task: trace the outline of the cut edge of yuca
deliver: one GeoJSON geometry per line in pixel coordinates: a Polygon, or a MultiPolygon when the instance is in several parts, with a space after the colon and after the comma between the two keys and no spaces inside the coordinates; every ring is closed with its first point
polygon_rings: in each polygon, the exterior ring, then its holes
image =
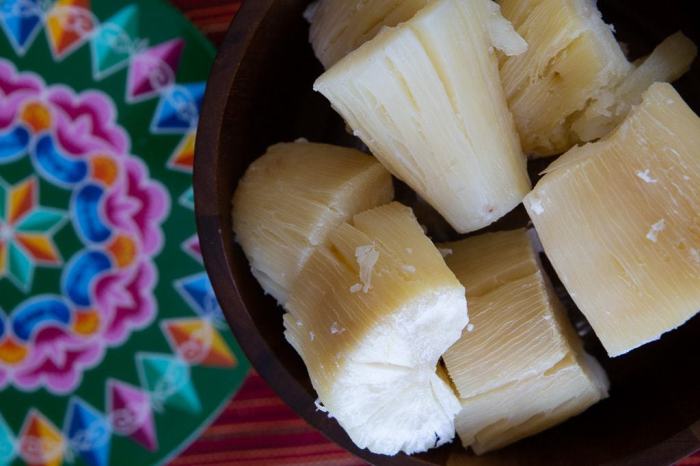
{"type": "Polygon", "coordinates": [[[448,268],[439,252],[425,235],[410,209],[395,202],[353,216],[352,224],[346,223],[338,227],[329,235],[327,244],[318,247],[295,282],[284,319],[286,337],[304,360],[321,405],[334,417],[358,446],[379,454],[418,453],[450,441],[454,436],[454,417],[460,409],[456,396],[436,371],[440,355],[457,340],[468,321],[467,305],[463,287],[448,268]]]}

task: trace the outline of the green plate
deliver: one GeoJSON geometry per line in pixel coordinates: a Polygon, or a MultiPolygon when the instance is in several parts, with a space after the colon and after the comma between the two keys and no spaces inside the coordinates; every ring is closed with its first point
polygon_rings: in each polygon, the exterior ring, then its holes
{"type": "Polygon", "coordinates": [[[164,462],[194,439],[237,389],[248,371],[248,364],[229,332],[203,268],[195,231],[191,179],[196,126],[208,71],[214,56],[213,47],[173,8],[162,1],[0,0],[0,464],[151,464],[164,462]]]}

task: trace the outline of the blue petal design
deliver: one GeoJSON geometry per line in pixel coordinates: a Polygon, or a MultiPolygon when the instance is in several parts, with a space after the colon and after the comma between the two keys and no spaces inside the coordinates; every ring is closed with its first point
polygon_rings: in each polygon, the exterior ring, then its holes
{"type": "Polygon", "coordinates": [[[112,429],[105,416],[81,399],[76,397],[71,399],[69,404],[65,432],[66,436],[69,440],[69,444],[72,450],[78,454],[84,462],[91,466],[109,466],[109,459],[112,429]]]}
{"type": "Polygon", "coordinates": [[[111,235],[110,229],[102,221],[100,213],[101,201],[104,194],[104,189],[97,185],[91,184],[85,186],[79,190],[75,196],[73,209],[74,215],[74,222],[76,225],[76,230],[86,239],[91,242],[100,243],[106,241],[111,235]]]}
{"type": "Polygon", "coordinates": [[[12,314],[12,326],[15,336],[24,341],[28,341],[32,336],[37,331],[48,323],[57,323],[66,325],[70,322],[71,312],[67,305],[58,299],[49,297],[34,299],[23,305],[12,314]]]}
{"type": "Polygon", "coordinates": [[[63,282],[63,293],[79,306],[86,307],[90,306],[92,301],[90,292],[93,281],[100,274],[108,270],[112,267],[111,261],[104,253],[96,251],[90,251],[83,253],[75,258],[66,269],[63,282]]]}
{"type": "Polygon", "coordinates": [[[88,172],[87,164],[81,160],[73,160],[62,154],[61,154],[50,135],[43,135],[37,142],[34,155],[37,167],[43,176],[54,183],[63,186],[70,186],[83,180],[86,176],[88,172]]]}
{"type": "Polygon", "coordinates": [[[31,137],[29,132],[23,126],[18,126],[11,130],[0,134],[0,164],[4,164],[13,161],[24,154],[31,137]]]}
{"type": "Polygon", "coordinates": [[[179,280],[175,284],[176,289],[195,312],[195,313],[204,318],[212,319],[217,324],[221,324],[225,323],[223,313],[214,293],[211,283],[206,273],[202,273],[179,280]]]}
{"type": "Polygon", "coordinates": [[[156,133],[184,133],[195,127],[196,127],[205,90],[205,82],[178,85],[173,87],[162,95],[152,123],[152,131],[156,133]]]}
{"type": "Polygon", "coordinates": [[[19,56],[23,55],[31,44],[39,31],[41,24],[41,9],[38,0],[4,0],[0,5],[0,22],[10,42],[19,56]]]}

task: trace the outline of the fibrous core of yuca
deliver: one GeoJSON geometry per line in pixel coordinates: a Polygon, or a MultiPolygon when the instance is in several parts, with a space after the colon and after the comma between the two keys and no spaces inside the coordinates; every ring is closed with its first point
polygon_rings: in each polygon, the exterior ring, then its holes
{"type": "Polygon", "coordinates": [[[528,43],[528,52],[515,57],[503,57],[501,64],[501,74],[508,101],[521,137],[524,150],[531,155],[547,156],[563,152],[579,141],[569,127],[572,117],[585,109],[587,103],[608,87],[613,87],[630,72],[631,66],[615,38],[609,26],[605,24],[593,0],[501,0],[503,15],[512,22],[518,32],[528,43]]]}
{"type": "Polygon", "coordinates": [[[308,8],[306,16],[310,23],[309,40],[317,57],[326,68],[330,67],[346,55],[377,35],[383,27],[392,27],[408,20],[427,4],[431,0],[319,0],[308,8]]]}
{"type": "Polygon", "coordinates": [[[386,29],[333,66],[315,82],[314,88],[328,98],[334,107],[389,171],[409,185],[439,212],[458,232],[469,232],[491,224],[519,204],[530,188],[525,161],[500,81],[495,47],[512,54],[521,53],[528,47],[500,14],[497,4],[489,0],[437,0],[432,2],[410,20],[394,28],[386,29]]]}
{"type": "Polygon", "coordinates": [[[454,418],[460,406],[452,390],[436,373],[436,365],[442,353],[458,339],[468,320],[464,289],[446,265],[440,253],[425,235],[410,209],[398,203],[392,203],[355,215],[351,222],[340,225],[328,235],[326,243],[317,247],[292,288],[284,320],[286,337],[303,359],[322,406],[335,418],[358,446],[379,454],[416,453],[448,442],[454,437],[454,418]]]}
{"type": "Polygon", "coordinates": [[[563,283],[611,356],[616,356],[656,339],[690,319],[700,308],[700,149],[700,120],[670,85],[657,83],[651,86],[640,104],[612,134],[598,142],[574,148],[548,167],[545,175],[525,200],[525,205],[540,237],[544,249],[563,283]]]}
{"type": "Polygon", "coordinates": [[[443,356],[447,370],[459,395],[462,407],[456,422],[457,432],[463,444],[480,454],[537,433],[581,412],[607,395],[607,379],[595,360],[583,352],[582,345],[541,267],[527,230],[521,229],[474,236],[458,242],[442,244],[441,249],[449,251],[445,261],[466,289],[470,310],[470,323],[458,341],[443,356]]]}
{"type": "Polygon", "coordinates": [[[359,212],[392,201],[393,187],[390,174],[372,157],[353,149],[299,141],[294,143],[283,143],[271,146],[266,153],[252,163],[239,183],[233,198],[233,227],[237,240],[249,260],[252,272],[267,294],[271,294],[281,305],[286,302],[291,285],[315,247],[323,242],[329,231],[359,212]]]}
{"type": "Polygon", "coordinates": [[[643,91],[656,81],[673,81],[686,72],[697,53],[695,45],[680,32],[670,36],[648,57],[635,64],[629,62],[614,36],[612,26],[605,24],[594,0],[500,0],[503,13],[529,45],[527,53],[513,57],[501,56],[501,74],[510,109],[513,113],[525,152],[533,156],[549,156],[562,153],[578,143],[592,141],[605,135],[624,119],[631,106],[639,103],[643,91]]]}
{"type": "Polygon", "coordinates": [[[666,38],[649,56],[642,59],[629,74],[615,87],[600,94],[572,124],[572,129],[581,141],[593,141],[606,135],[622,122],[634,105],[638,105],[641,101],[643,92],[656,82],[672,82],[678,79],[687,72],[697,55],[697,46],[680,31],[666,38]]]}

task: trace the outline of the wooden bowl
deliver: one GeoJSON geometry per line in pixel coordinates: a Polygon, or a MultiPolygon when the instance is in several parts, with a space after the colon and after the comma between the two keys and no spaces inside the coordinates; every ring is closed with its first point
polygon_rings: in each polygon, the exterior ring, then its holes
{"type": "MultiPolygon", "coordinates": [[[[281,311],[252,278],[246,258],[234,240],[231,228],[230,201],[236,185],[249,163],[263,152],[268,145],[304,136],[313,141],[357,145],[326,101],[312,90],[312,82],[322,71],[307,42],[308,28],[301,16],[308,0],[247,0],[230,28],[212,70],[199,126],[194,179],[197,221],[204,260],[218,298],[235,335],[254,366],[283,400],[326,436],[358,456],[376,465],[517,465],[670,464],[700,448],[700,320],[698,316],[679,329],[623,357],[609,359],[559,283],[558,291],[570,308],[572,320],[583,330],[586,346],[605,366],[612,380],[611,397],[560,426],[489,455],[475,457],[453,444],[422,455],[387,457],[356,448],[336,422],[314,408],[315,396],[302,361],[284,339],[281,311]]],[[[616,25],[619,38],[627,44],[633,57],[649,52],[661,39],[680,28],[700,44],[700,24],[690,1],[601,0],[600,5],[608,21],[616,25]]],[[[697,113],[700,109],[700,68],[697,64],[676,86],[697,113]]],[[[527,217],[521,207],[494,228],[502,228],[527,225],[527,217]]],[[[432,221],[431,213],[422,208],[416,212],[434,226],[433,236],[451,236],[450,231],[432,221]]],[[[409,190],[399,189],[401,201],[411,203],[415,200],[409,190]]],[[[547,161],[532,169],[537,172],[547,161]]]]}

